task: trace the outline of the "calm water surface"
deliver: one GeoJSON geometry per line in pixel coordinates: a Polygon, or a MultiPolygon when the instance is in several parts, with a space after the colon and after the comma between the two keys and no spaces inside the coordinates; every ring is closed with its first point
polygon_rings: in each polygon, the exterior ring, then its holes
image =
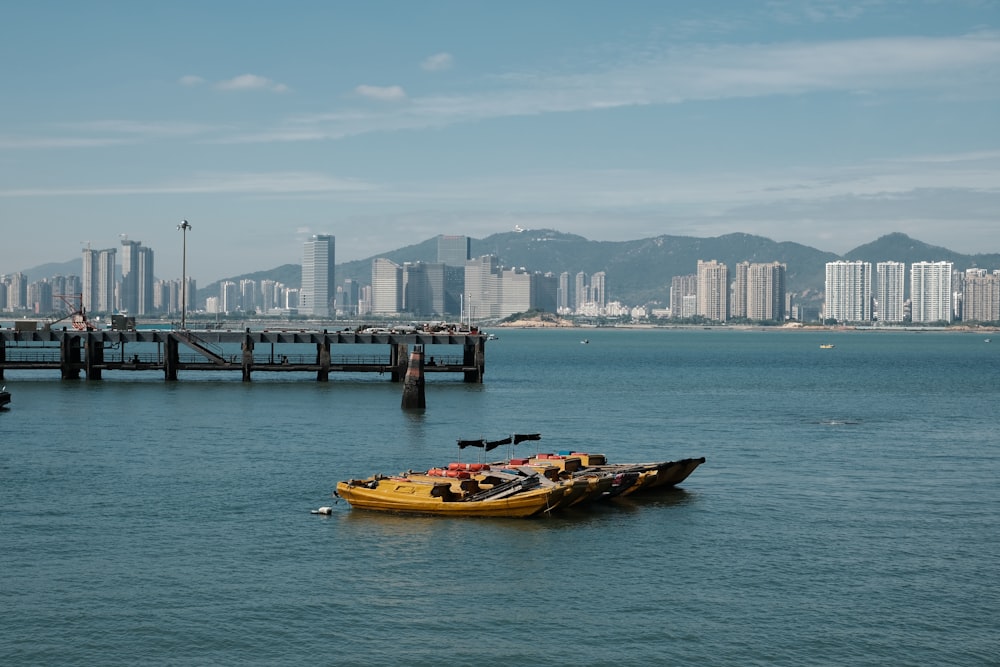
{"type": "Polygon", "coordinates": [[[189,374],[169,385],[157,373],[108,373],[102,382],[60,381],[54,373],[5,373],[14,401],[0,419],[0,663],[23,665],[245,664],[798,665],[997,665],[1000,594],[1000,505],[997,410],[1000,393],[1000,347],[970,334],[619,330],[503,331],[488,345],[486,383],[470,386],[453,377],[428,376],[426,412],[400,410],[401,387],[381,378],[336,376],[328,383],[259,374],[247,385],[236,375],[189,374]],[[548,519],[478,520],[382,516],[335,506],[332,516],[311,515],[309,510],[330,503],[337,479],[439,465],[457,458],[456,438],[501,437],[514,431],[541,431],[543,452],[571,448],[607,453],[616,462],[707,456],[682,489],[548,519]]]}

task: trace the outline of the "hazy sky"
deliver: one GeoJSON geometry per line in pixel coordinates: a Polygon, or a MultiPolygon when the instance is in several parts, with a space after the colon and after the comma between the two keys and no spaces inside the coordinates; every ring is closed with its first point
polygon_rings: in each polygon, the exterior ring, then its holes
{"type": "Polygon", "coordinates": [[[154,248],[159,278],[180,277],[181,219],[189,220],[187,272],[201,282],[301,261],[302,242],[312,233],[336,234],[338,262],[365,258],[444,233],[481,237],[515,228],[551,228],[597,240],[629,240],[665,234],[707,237],[742,231],[840,253],[894,231],[962,252],[1000,252],[1000,2],[994,0],[561,1],[289,2],[66,2],[6,2],[0,12],[0,274],[78,257],[82,247],[118,247],[120,234],[154,248]]]}

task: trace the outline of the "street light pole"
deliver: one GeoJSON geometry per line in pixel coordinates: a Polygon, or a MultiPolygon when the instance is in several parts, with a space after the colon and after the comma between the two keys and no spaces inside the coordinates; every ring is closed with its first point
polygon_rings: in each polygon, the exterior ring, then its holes
{"type": "Polygon", "coordinates": [[[177,229],[182,230],[182,286],[181,293],[182,313],[181,326],[182,330],[186,330],[186,233],[191,227],[187,220],[182,220],[181,224],[178,225],[177,229]]]}

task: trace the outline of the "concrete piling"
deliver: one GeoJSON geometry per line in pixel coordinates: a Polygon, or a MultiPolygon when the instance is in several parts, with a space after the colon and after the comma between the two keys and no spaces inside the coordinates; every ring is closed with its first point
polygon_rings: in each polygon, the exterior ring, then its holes
{"type": "Polygon", "coordinates": [[[425,394],[423,345],[414,345],[412,353],[410,354],[404,382],[401,407],[405,409],[422,409],[426,408],[425,394]]]}

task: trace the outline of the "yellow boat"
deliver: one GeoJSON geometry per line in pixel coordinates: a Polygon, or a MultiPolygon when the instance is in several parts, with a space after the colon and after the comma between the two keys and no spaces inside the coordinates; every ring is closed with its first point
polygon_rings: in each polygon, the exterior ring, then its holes
{"type": "Polygon", "coordinates": [[[426,482],[403,477],[389,477],[378,475],[361,480],[339,481],[335,494],[348,502],[353,508],[386,512],[474,517],[500,517],[513,518],[528,517],[544,513],[557,507],[570,487],[563,485],[541,486],[536,478],[524,478],[504,483],[479,493],[463,496],[455,493],[449,481],[426,482]]]}

